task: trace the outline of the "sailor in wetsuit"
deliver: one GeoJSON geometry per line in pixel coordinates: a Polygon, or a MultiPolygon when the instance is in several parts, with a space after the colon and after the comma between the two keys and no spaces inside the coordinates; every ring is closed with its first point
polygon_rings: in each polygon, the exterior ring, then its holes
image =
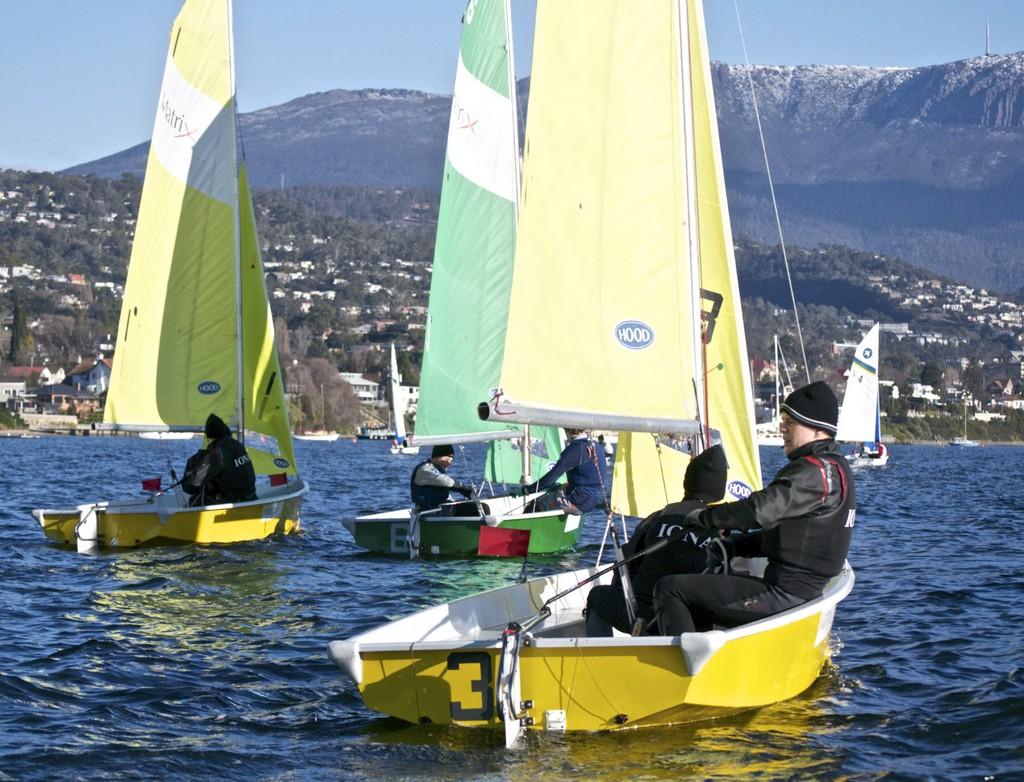
{"type": "Polygon", "coordinates": [[[230,428],[216,414],[210,414],[206,422],[204,432],[209,444],[189,458],[181,484],[183,489],[190,495],[190,505],[194,506],[257,500],[255,472],[245,446],[232,437],[230,428]]]}
{"type": "MultiPolygon", "coordinates": [[[[691,512],[706,508],[708,503],[721,501],[725,493],[728,466],[722,445],[714,445],[689,461],[684,478],[684,496],[681,502],[673,503],[647,517],[637,525],[632,537],[623,547],[623,555],[627,557],[652,545],[662,538],[674,537],[668,545],[642,557],[627,566],[636,602],[636,616],[646,624],[654,618],[653,594],[655,586],[662,577],[675,574],[704,572],[707,564],[707,544],[712,535],[706,532],[684,531],[679,523],[691,512]]],[[[611,636],[613,627],[625,633],[632,632],[622,586],[617,571],[612,584],[594,587],[588,595],[586,629],[588,637],[611,636]]]]}
{"type": "Polygon", "coordinates": [[[661,635],[671,635],[712,629],[714,625],[733,627],[772,615],[820,597],[828,581],[843,570],[855,522],[855,495],[852,475],[835,442],[839,403],[828,385],[819,381],[792,392],[780,409],[784,451],[789,460],[768,486],[744,499],[689,513],[682,524],[698,530],[752,530],[749,534],[726,537],[737,556],[764,556],[769,560],[763,578],[741,575],[675,575],[662,578],[655,587],[654,604],[661,635]]]}
{"type": "Polygon", "coordinates": [[[450,445],[436,445],[432,449],[430,458],[416,465],[410,479],[411,498],[418,511],[432,510],[439,507],[448,500],[450,491],[458,492],[468,499],[473,496],[473,486],[458,483],[446,472],[454,460],[454,448],[450,445]]]}
{"type": "Polygon", "coordinates": [[[522,487],[522,493],[527,494],[548,489],[548,493],[534,501],[531,511],[557,510],[574,514],[582,514],[603,506],[605,499],[605,482],[604,477],[605,455],[602,447],[584,430],[565,428],[566,433],[571,439],[562,452],[557,462],[536,482],[522,487]],[[565,490],[555,484],[564,473],[568,482],[565,490]]]}

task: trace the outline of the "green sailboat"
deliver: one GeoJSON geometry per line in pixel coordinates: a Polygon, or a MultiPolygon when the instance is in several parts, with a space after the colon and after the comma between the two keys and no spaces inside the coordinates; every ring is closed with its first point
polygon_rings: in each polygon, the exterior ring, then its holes
{"type": "Polygon", "coordinates": [[[452,503],[417,515],[410,507],[342,520],[359,545],[374,552],[402,554],[473,555],[480,553],[481,528],[530,530],[529,553],[550,553],[572,549],[580,534],[580,517],[553,512],[525,513],[525,507],[534,497],[501,496],[499,487],[538,477],[558,458],[563,440],[557,427],[528,427],[478,419],[477,406],[498,384],[503,358],[517,232],[520,173],[517,113],[509,3],[505,0],[480,0],[469,4],[464,15],[447,144],[414,444],[424,446],[489,442],[484,479],[491,495],[471,502],[452,503]]]}

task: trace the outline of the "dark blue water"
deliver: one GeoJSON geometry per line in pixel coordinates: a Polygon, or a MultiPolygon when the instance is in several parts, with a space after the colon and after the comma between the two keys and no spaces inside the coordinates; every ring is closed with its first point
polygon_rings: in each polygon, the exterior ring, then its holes
{"type": "MultiPolygon", "coordinates": [[[[520,564],[500,561],[408,561],[360,554],[337,520],[350,512],[404,504],[412,457],[392,457],[383,443],[297,443],[299,462],[314,487],[304,506],[302,535],[237,546],[157,548],[86,556],[48,544],[29,511],[133,492],[141,477],[165,471],[168,454],[179,468],[194,445],[115,438],[0,439],[0,617],[0,780],[216,779],[221,780],[467,779],[675,780],[680,779],[1024,779],[1024,449],[893,447],[891,467],[858,474],[859,515],[851,556],[858,583],[835,617],[835,661],[808,692],[794,700],[715,723],[609,734],[529,735],[521,748],[505,751],[497,734],[432,726],[409,726],[365,709],[355,688],[327,659],[326,643],[427,605],[514,580],[520,564]]],[[[579,554],[537,562],[535,572],[593,562],[601,529],[590,522],[579,554]]],[[[463,453],[451,472],[466,479],[479,475],[480,450],[463,453]]],[[[768,475],[782,462],[775,450],[762,453],[768,475]]]]}

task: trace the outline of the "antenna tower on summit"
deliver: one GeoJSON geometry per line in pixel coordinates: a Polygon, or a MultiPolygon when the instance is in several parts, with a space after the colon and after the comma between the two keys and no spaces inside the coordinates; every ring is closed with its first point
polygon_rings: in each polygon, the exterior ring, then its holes
{"type": "Polygon", "coordinates": [[[991,57],[990,36],[990,21],[986,19],[986,34],[985,53],[985,57],[991,57]]]}

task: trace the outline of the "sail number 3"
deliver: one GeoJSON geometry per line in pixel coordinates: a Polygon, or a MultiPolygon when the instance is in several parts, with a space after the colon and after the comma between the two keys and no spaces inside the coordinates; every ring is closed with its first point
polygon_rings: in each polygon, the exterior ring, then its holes
{"type": "Polygon", "coordinates": [[[492,719],[494,712],[494,694],[492,680],[492,664],[490,655],[485,652],[454,652],[448,656],[446,666],[448,671],[458,671],[465,666],[479,670],[479,676],[471,679],[469,683],[470,692],[480,693],[480,706],[476,708],[464,706],[461,701],[450,700],[450,715],[454,721],[486,721],[492,719]]]}

